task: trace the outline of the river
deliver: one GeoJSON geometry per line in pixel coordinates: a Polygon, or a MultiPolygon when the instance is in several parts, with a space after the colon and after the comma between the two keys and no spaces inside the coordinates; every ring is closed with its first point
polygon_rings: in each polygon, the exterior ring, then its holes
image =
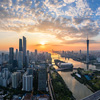
{"type": "MultiPolygon", "coordinates": [[[[72,78],[71,73],[74,73],[72,72],[63,72],[59,71],[58,73],[59,73],[65,82],[66,84],[73,94],[73,96],[77,99],[75,100],[79,100],[83,98],[92,94],[93,92],[84,85],[79,82],[73,77],[72,78]]],[[[70,60],[60,57],[59,59],[66,62],[72,63],[74,66],[74,68],[80,68],[78,67],[83,68],[87,70],[88,69],[96,69],[96,67],[92,65],[88,65],[88,67],[86,64],[76,61],[72,60],[74,59],[68,59],[70,60]]],[[[52,63],[54,63],[54,59],[57,59],[58,55],[56,54],[52,54],[52,63]]],[[[57,70],[58,67],[55,65],[54,66],[57,70]]],[[[72,70],[75,71],[77,70],[72,70]]]]}

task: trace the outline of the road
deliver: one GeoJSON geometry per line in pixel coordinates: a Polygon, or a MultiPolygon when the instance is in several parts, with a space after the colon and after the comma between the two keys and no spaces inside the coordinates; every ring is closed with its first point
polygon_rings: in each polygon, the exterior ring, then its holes
{"type": "Polygon", "coordinates": [[[48,67],[48,85],[49,91],[51,98],[51,100],[56,100],[54,90],[52,85],[52,81],[50,80],[52,80],[50,75],[50,71],[48,67]]]}

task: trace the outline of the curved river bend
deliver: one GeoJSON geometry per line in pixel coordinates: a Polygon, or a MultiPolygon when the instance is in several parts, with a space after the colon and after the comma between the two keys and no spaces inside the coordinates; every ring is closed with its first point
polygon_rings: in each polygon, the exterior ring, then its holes
{"type": "MultiPolygon", "coordinates": [[[[71,76],[72,75],[70,74],[74,72],[64,72],[59,71],[59,73],[62,77],[66,84],[73,94],[73,96],[77,99],[75,100],[79,100],[83,98],[92,94],[93,92],[84,85],[78,82],[75,78],[71,76]]],[[[68,59],[70,60],[60,57],[60,60],[71,63],[74,65],[74,68],[78,68],[81,67],[79,68],[90,69],[96,69],[96,67],[92,65],[87,66],[87,65],[77,61],[72,60],[74,59],[68,59]]],[[[53,54],[52,55],[52,63],[54,63],[54,59],[57,59],[58,55],[56,54],[57,55],[53,54]]],[[[54,66],[57,70],[58,67],[55,65],[54,66]]],[[[75,71],[74,69],[73,71],[75,71]]]]}

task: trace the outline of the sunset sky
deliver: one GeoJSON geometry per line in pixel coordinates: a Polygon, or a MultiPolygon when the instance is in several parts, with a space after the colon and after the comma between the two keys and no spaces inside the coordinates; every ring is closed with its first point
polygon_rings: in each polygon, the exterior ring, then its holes
{"type": "Polygon", "coordinates": [[[37,49],[41,51],[59,50],[86,50],[86,40],[87,34],[88,34],[90,41],[90,50],[100,50],[100,4],[100,0],[0,0],[0,50],[8,50],[10,46],[11,47],[18,48],[19,37],[20,38],[22,38],[22,36],[25,36],[27,40],[27,49],[32,50],[37,49]]]}

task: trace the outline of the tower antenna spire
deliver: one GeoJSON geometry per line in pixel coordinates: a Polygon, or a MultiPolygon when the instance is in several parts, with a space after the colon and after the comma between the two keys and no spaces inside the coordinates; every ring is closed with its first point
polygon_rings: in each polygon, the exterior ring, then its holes
{"type": "Polygon", "coordinates": [[[87,55],[86,59],[87,65],[89,62],[89,43],[88,36],[88,32],[87,34],[87,55]]]}

